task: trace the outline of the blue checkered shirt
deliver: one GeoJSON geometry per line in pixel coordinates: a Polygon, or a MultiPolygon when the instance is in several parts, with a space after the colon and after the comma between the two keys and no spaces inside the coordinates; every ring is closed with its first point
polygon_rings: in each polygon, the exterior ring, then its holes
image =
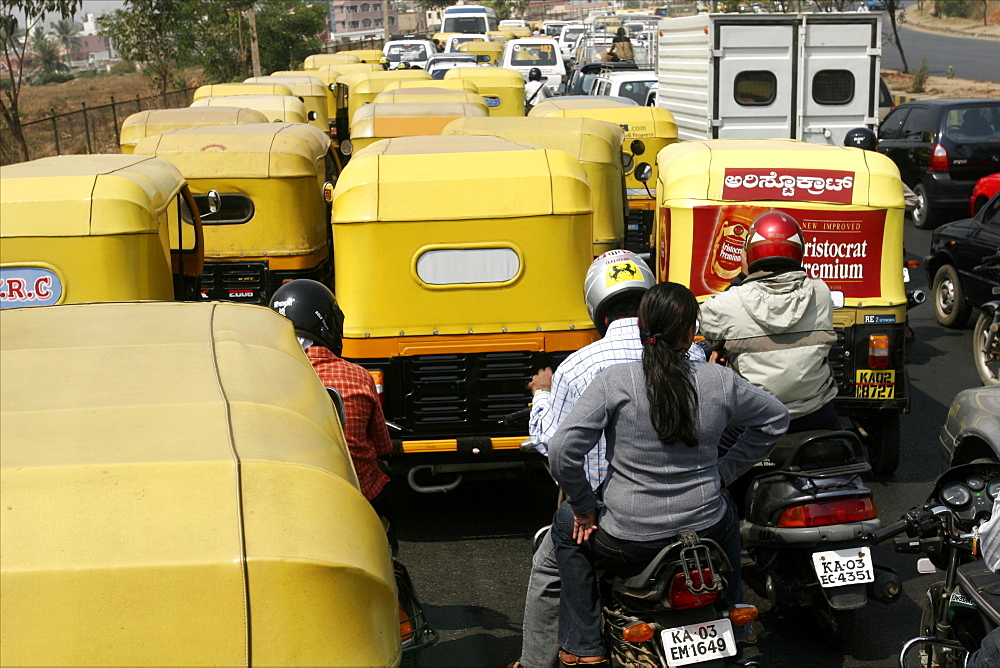
{"type": "MultiPolygon", "coordinates": [[[[597,374],[612,365],[641,360],[642,346],[639,335],[637,318],[622,318],[611,323],[604,337],[571,354],[558,367],[553,375],[550,391],[538,390],[533,396],[529,422],[529,433],[536,450],[547,456],[547,444],[565,417],[570,413],[578,399],[597,374]]],[[[596,490],[606,477],[605,439],[603,435],[595,447],[586,456],[584,464],[586,475],[592,487],[596,490]]],[[[692,345],[689,355],[692,360],[705,362],[705,355],[699,346],[692,345]]]]}

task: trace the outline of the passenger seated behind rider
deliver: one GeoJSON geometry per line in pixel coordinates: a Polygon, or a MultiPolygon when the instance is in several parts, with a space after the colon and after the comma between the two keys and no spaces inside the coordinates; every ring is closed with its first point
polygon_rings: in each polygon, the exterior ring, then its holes
{"type": "Polygon", "coordinates": [[[676,283],[662,283],[648,289],[639,306],[638,320],[643,361],[612,365],[595,377],[549,443],[550,470],[569,498],[556,512],[550,533],[563,586],[559,612],[560,660],[567,664],[602,662],[605,652],[601,632],[601,606],[596,593],[594,558],[602,561],[624,578],[636,574],[665,546],[686,530],[717,541],[734,567],[726,589],[726,600],[731,606],[741,594],[739,530],[735,510],[721,488],[765,458],[788,425],[788,413],[778,400],[719,365],[690,363],[686,354],[694,338],[699,306],[689,289],[676,283]],[[608,475],[603,487],[603,503],[598,500],[584,470],[585,456],[604,434],[607,440],[608,475]],[[719,436],[728,425],[745,428],[733,446],[720,459],[718,451],[719,436]]]}
{"type": "Polygon", "coordinates": [[[379,468],[377,457],[389,453],[392,445],[374,382],[370,374],[362,367],[341,358],[344,315],[330,289],[318,282],[307,279],[296,279],[280,287],[271,298],[270,307],[292,321],[298,339],[324,386],[337,390],[342,399],[346,418],[343,430],[362,493],[380,516],[391,516],[391,485],[389,476],[379,468]]]}

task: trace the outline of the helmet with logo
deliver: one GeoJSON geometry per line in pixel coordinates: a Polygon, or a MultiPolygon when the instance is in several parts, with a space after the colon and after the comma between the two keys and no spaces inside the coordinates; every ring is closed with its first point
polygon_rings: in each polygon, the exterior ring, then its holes
{"type": "Polygon", "coordinates": [[[380,64],[383,70],[388,70],[389,68],[389,61],[387,57],[383,55],[380,59],[380,64]]]}
{"type": "Polygon", "coordinates": [[[532,67],[528,73],[528,81],[541,81],[542,77],[541,70],[536,67],[532,67]]]}
{"type": "Polygon", "coordinates": [[[845,134],[844,145],[848,147],[855,147],[860,149],[873,151],[877,150],[877,139],[873,131],[865,127],[859,127],[850,130],[845,134]]]}
{"type": "Polygon", "coordinates": [[[804,252],[804,244],[799,223],[789,214],[781,211],[770,210],[757,217],[750,227],[745,245],[746,262],[751,273],[765,268],[792,267],[800,267],[804,252]]]}
{"type": "Polygon", "coordinates": [[[297,335],[309,339],[326,347],[338,357],[342,351],[342,340],[344,316],[332,291],[321,283],[308,279],[296,279],[281,286],[272,296],[269,304],[271,308],[292,321],[297,335]]]}
{"type": "Polygon", "coordinates": [[[644,293],[656,283],[653,273],[646,263],[636,254],[625,250],[612,250],[601,255],[592,262],[585,277],[584,295],[589,315],[602,336],[607,332],[610,316],[621,302],[631,299],[635,301],[636,306],[644,293]]]}

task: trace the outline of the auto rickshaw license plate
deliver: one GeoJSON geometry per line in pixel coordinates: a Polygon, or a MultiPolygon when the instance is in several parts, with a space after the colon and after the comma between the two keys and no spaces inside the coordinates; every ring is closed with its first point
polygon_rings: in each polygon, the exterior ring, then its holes
{"type": "Polygon", "coordinates": [[[866,583],[874,581],[872,558],[868,547],[859,547],[813,553],[812,558],[817,577],[822,587],[827,588],[866,583]]]}
{"type": "Polygon", "coordinates": [[[878,370],[858,369],[856,373],[856,397],[862,399],[894,399],[895,370],[878,370]]]}
{"type": "Polygon", "coordinates": [[[661,630],[661,640],[668,666],[680,666],[733,656],[737,653],[731,623],[727,618],[708,622],[661,630]]]}

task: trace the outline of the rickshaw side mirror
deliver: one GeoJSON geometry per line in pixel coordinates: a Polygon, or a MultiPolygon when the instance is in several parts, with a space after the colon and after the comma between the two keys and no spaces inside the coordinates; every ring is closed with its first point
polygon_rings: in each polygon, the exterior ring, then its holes
{"type": "Polygon", "coordinates": [[[336,88],[337,84],[335,82],[329,84],[328,87],[331,92],[336,92],[336,88]]]}
{"type": "Polygon", "coordinates": [[[318,120],[318,116],[317,112],[313,111],[309,111],[307,115],[307,120],[312,121],[318,120]]]}
{"type": "Polygon", "coordinates": [[[213,189],[208,192],[206,196],[209,210],[209,213],[217,213],[221,207],[221,195],[217,190],[213,189]]]}
{"type": "Polygon", "coordinates": [[[845,299],[843,291],[831,291],[831,299],[833,303],[833,307],[836,309],[843,308],[845,304],[845,299]]]}
{"type": "Polygon", "coordinates": [[[350,139],[344,139],[340,144],[340,149],[342,154],[346,156],[351,154],[353,151],[353,145],[350,139]]]}
{"type": "Polygon", "coordinates": [[[652,177],[652,168],[648,163],[642,162],[636,168],[635,176],[637,180],[645,184],[652,177]]]}

